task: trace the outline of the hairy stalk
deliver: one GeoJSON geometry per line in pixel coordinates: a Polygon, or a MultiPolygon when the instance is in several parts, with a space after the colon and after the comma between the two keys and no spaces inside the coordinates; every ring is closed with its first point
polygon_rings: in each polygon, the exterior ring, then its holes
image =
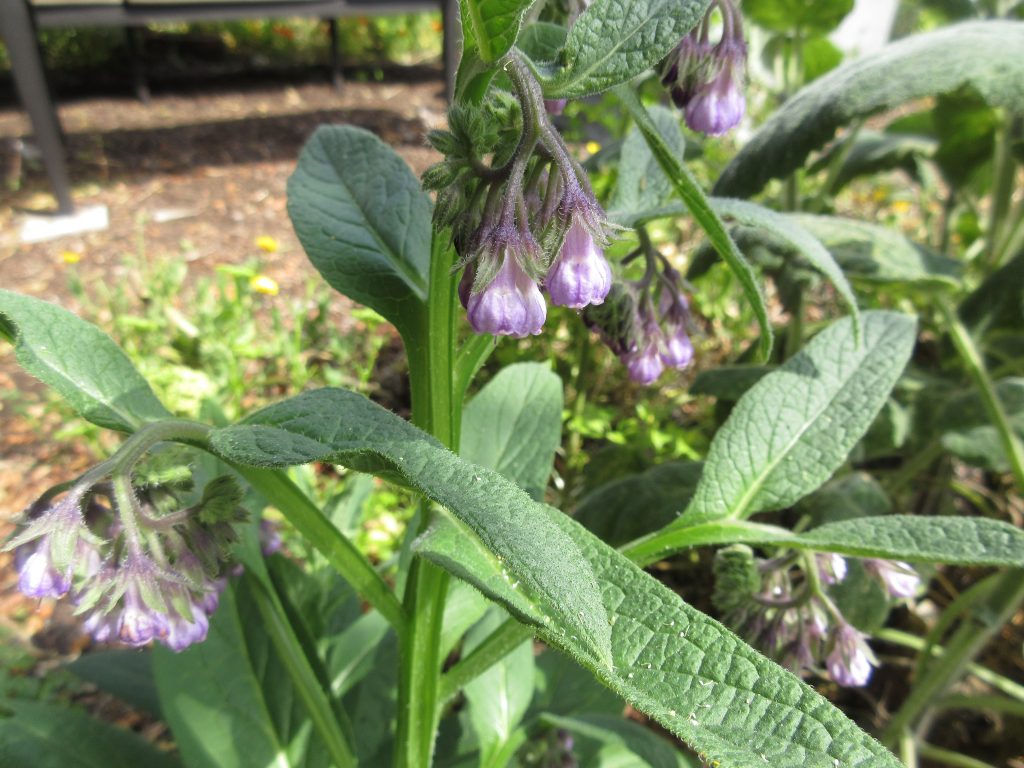
{"type": "MultiPolygon", "coordinates": [[[[440,675],[442,662],[440,637],[449,578],[440,568],[420,558],[414,558],[410,566],[403,603],[408,618],[400,639],[400,665],[395,762],[397,768],[427,768],[431,763],[439,712],[440,675]]],[[[413,422],[451,448],[458,448],[461,409],[455,400],[455,309],[457,301],[455,279],[451,272],[453,257],[442,234],[436,233],[432,245],[428,300],[419,344],[409,344],[409,359],[413,398],[413,422]]],[[[423,532],[430,521],[429,502],[424,500],[417,535],[423,532]]]]}

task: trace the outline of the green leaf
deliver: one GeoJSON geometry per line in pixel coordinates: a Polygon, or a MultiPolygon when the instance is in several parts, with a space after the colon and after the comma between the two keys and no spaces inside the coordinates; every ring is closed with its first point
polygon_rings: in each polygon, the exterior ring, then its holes
{"type": "Polygon", "coordinates": [[[857,343],[852,318],[845,318],[832,324],[780,368],[764,377],[741,399],[711,444],[700,483],[686,513],[676,524],[687,525],[687,515],[743,518],[758,512],[785,508],[817,488],[835,472],[877,415],[910,356],[916,337],[916,324],[912,317],[888,312],[864,312],[861,343],[857,343]]]}
{"type": "Polygon", "coordinates": [[[159,750],[136,733],[101,721],[72,706],[4,698],[0,702],[0,766],[31,766],[35,768],[135,768],[142,766],[157,768],[174,768],[181,765],[175,757],[159,750]]]}
{"type": "MultiPolygon", "coordinates": [[[[997,472],[1010,472],[1011,466],[996,427],[992,424],[983,402],[976,390],[957,394],[948,400],[939,413],[937,421],[942,434],[941,441],[943,446],[953,454],[970,464],[997,472]]],[[[1010,424],[1020,439],[1024,440],[1024,378],[1008,378],[996,383],[996,393],[1007,415],[1010,424]]]]}
{"type": "Polygon", "coordinates": [[[757,193],[772,178],[782,178],[801,166],[810,152],[825,145],[834,136],[836,129],[853,121],[922,98],[951,93],[969,85],[991,106],[1004,107],[1012,112],[1024,111],[1024,58],[1018,54],[1024,47],[1024,23],[1003,21],[966,22],[898,41],[879,53],[846,64],[802,89],[772,116],[726,168],[715,187],[715,195],[747,198],[757,193]]]}
{"type": "Polygon", "coordinates": [[[743,13],[745,18],[762,27],[776,32],[793,33],[796,29],[805,36],[826,33],[834,30],[852,9],[854,4],[853,0],[744,0],[743,13]]]}
{"type": "MultiPolygon", "coordinates": [[[[835,760],[848,767],[896,768],[900,762],[803,682],[754,650],[720,624],[683,602],[680,597],[559,511],[547,507],[549,518],[573,539],[593,567],[601,583],[607,620],[612,632],[613,666],[607,667],[586,650],[586,644],[577,637],[546,627],[536,626],[541,639],[565,651],[638,710],[648,714],[700,753],[706,763],[718,763],[724,768],[763,768],[765,764],[782,768],[834,768],[835,760]]],[[[475,582],[482,588],[494,575],[481,572],[475,582]]]]}
{"type": "Polygon", "coordinates": [[[846,142],[837,143],[808,169],[813,173],[826,168],[833,162],[840,162],[840,167],[828,191],[832,194],[836,194],[856,178],[898,169],[902,170],[917,180],[919,176],[919,162],[934,157],[938,144],[937,140],[929,136],[891,132],[881,132],[862,128],[852,139],[852,144],[848,146],[846,142]]]}
{"type": "Polygon", "coordinates": [[[651,730],[634,721],[606,714],[580,714],[569,717],[546,714],[541,716],[541,722],[551,727],[566,731],[585,741],[594,741],[606,747],[599,755],[600,762],[588,762],[587,766],[610,768],[614,766],[636,768],[696,768],[700,763],[695,759],[684,756],[667,741],[657,735],[651,730]]]}
{"type": "Polygon", "coordinates": [[[852,277],[875,284],[912,284],[922,287],[959,287],[963,269],[961,262],[945,256],[912,241],[894,229],[842,217],[801,214],[784,214],[785,218],[795,222],[821,241],[846,273],[852,277]]]}
{"type": "Polygon", "coordinates": [[[464,41],[464,46],[475,48],[484,64],[493,64],[503,57],[514,45],[525,13],[536,0],[460,0],[464,41]]]}
{"type": "Polygon", "coordinates": [[[517,46],[532,60],[539,63],[549,63],[555,61],[564,47],[568,36],[568,30],[562,25],[544,22],[537,22],[524,28],[517,42],[517,46]]]}
{"type": "Polygon", "coordinates": [[[615,90],[619,100],[626,106],[663,170],[671,181],[677,193],[707,235],[717,251],[740,282],[747,300],[751,304],[761,330],[759,349],[762,358],[767,359],[770,354],[773,341],[771,325],[764,297],[758,285],[753,270],[735,244],[701,188],[662,137],[655,123],[632,89],[624,86],[615,90]]]}
{"type": "Polygon", "coordinates": [[[854,295],[845,275],[828,250],[810,233],[794,221],[762,206],[744,201],[719,198],[711,198],[711,205],[720,216],[733,219],[743,225],[757,228],[787,243],[831,281],[848,306],[855,321],[855,328],[859,327],[859,309],[854,295]]]}
{"type": "Polygon", "coordinates": [[[372,133],[352,126],[323,126],[316,131],[299,156],[298,166],[288,182],[288,210],[297,234],[312,263],[331,286],[351,298],[370,307],[395,324],[404,335],[411,331],[426,299],[431,243],[431,201],[406,163],[372,133]]]}
{"type": "Polygon", "coordinates": [[[642,564],[648,564],[680,551],[698,546],[734,544],[789,546],[856,557],[893,559],[913,562],[1024,567],[1024,531],[1004,522],[981,518],[886,515],[882,517],[862,517],[824,525],[802,534],[795,534],[785,528],[745,521],[722,519],[700,522],[690,526],[669,528],[630,547],[627,552],[630,558],[642,564]]]}
{"type": "Polygon", "coordinates": [[[0,289],[0,336],[14,344],[16,359],[26,371],[57,391],[78,414],[101,427],[130,432],[148,422],[169,418],[170,414],[154,395],[149,385],[136,370],[122,350],[102,331],[63,308],[37,299],[0,289]]]}
{"type": "Polygon", "coordinates": [[[732,402],[738,401],[746,392],[768,374],[775,370],[776,366],[748,365],[731,365],[699,372],[690,389],[690,393],[696,395],[709,395],[725,401],[732,402]]]}
{"type": "Polygon", "coordinates": [[[161,647],[153,650],[153,665],[162,709],[188,768],[246,768],[257,765],[278,768],[327,766],[330,760],[319,739],[312,732],[303,707],[265,632],[251,630],[262,625],[259,612],[247,596],[230,587],[222,594],[220,604],[212,618],[208,638],[178,655],[161,647]]]}
{"type": "Polygon", "coordinates": [[[464,461],[418,429],[361,396],[339,389],[324,389],[306,393],[253,414],[241,424],[212,432],[211,443],[216,451],[232,461],[260,466],[282,466],[320,461],[347,464],[356,462],[362,470],[393,473],[453,513],[481,539],[492,554],[500,558],[512,581],[556,623],[583,638],[598,656],[608,659],[608,626],[602,622],[598,587],[588,564],[581,559],[572,541],[550,523],[539,504],[502,475],[464,461]]]}
{"type": "Polygon", "coordinates": [[[127,650],[108,650],[85,653],[66,667],[72,673],[125,702],[136,709],[150,714],[158,718],[162,717],[154,681],[150,651],[127,650]]]}
{"type": "Polygon", "coordinates": [[[468,460],[494,470],[517,483],[535,498],[541,497],[551,475],[555,453],[561,442],[561,419],[563,400],[561,379],[545,364],[521,363],[505,367],[464,407],[460,454],[468,460]]]}
{"type": "Polygon", "coordinates": [[[665,526],[675,519],[691,498],[701,474],[702,464],[698,462],[667,462],[639,474],[619,478],[595,489],[581,500],[574,516],[577,521],[600,538],[613,546],[618,546],[665,526]]]}
{"type": "Polygon", "coordinates": [[[595,0],[578,19],[570,32],[563,54],[565,67],[543,83],[545,97],[550,98],[578,98],[596,93],[632,79],[659,62],[699,22],[709,3],[705,0],[595,0]]]}
{"type": "MultiPolygon", "coordinates": [[[[653,154],[640,130],[634,127],[627,136],[622,146],[616,184],[609,205],[608,217],[619,225],[629,227],[637,223],[638,215],[661,206],[672,192],[673,186],[653,154]]],[[[685,141],[680,127],[678,114],[664,107],[655,105],[648,110],[653,123],[671,153],[682,162],[685,150],[685,141]]]]}
{"type": "MultiPolygon", "coordinates": [[[[514,650],[463,688],[468,707],[468,718],[478,739],[481,765],[494,765],[494,758],[509,743],[527,710],[533,695],[534,670],[533,639],[527,639],[514,650]]],[[[467,635],[463,651],[467,655],[506,620],[507,614],[495,607],[467,635]]]]}
{"type": "Polygon", "coordinates": [[[887,515],[892,512],[892,502],[881,484],[870,475],[864,472],[855,472],[827,483],[821,488],[800,501],[798,509],[809,516],[814,525],[843,521],[863,517],[887,515]]]}

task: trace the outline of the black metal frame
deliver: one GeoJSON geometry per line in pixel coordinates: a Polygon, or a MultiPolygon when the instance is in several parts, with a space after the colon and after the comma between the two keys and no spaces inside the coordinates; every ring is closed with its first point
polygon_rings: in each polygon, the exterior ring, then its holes
{"type": "MultiPolygon", "coordinates": [[[[264,0],[223,3],[179,2],[166,4],[70,5],[43,6],[29,5],[28,0],[0,0],[0,38],[6,44],[12,67],[12,74],[19,97],[31,120],[34,135],[41,151],[45,168],[56,197],[60,213],[72,213],[74,209],[61,127],[43,64],[37,33],[37,28],[69,26],[119,26],[125,28],[133,45],[138,45],[138,29],[149,23],[171,21],[187,22],[276,17],[314,16],[331,21],[332,52],[331,63],[332,77],[337,85],[340,81],[340,69],[336,46],[335,18],[351,15],[377,15],[411,12],[440,7],[443,15],[444,63],[449,97],[453,91],[455,73],[459,58],[457,26],[459,17],[457,0],[283,0],[264,0]]],[[[133,73],[137,92],[142,99],[148,96],[143,73],[138,69],[133,73]]]]}

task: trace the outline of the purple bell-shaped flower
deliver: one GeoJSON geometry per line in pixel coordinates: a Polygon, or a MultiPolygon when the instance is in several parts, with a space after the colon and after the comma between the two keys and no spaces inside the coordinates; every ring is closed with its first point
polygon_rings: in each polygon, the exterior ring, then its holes
{"type": "Polygon", "coordinates": [[[471,295],[467,301],[468,317],[471,325],[476,333],[520,337],[539,334],[546,319],[546,304],[537,283],[525,272],[511,248],[506,247],[499,270],[489,285],[478,293],[471,295]]]}
{"type": "Polygon", "coordinates": [[[554,304],[580,310],[590,305],[602,304],[610,291],[612,283],[612,273],[609,263],[591,233],[578,216],[574,217],[560,252],[547,275],[546,288],[554,304]]]}

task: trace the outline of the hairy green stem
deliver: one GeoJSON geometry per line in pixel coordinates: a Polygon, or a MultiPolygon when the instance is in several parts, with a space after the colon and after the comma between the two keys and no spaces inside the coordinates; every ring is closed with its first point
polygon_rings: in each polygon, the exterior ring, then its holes
{"type": "MultiPolygon", "coordinates": [[[[440,707],[439,691],[442,660],[441,632],[449,580],[447,572],[417,556],[410,565],[403,603],[408,619],[400,638],[400,660],[395,765],[399,768],[428,768],[431,763],[440,707]]],[[[457,449],[461,422],[461,404],[455,401],[455,359],[456,285],[451,270],[453,256],[442,233],[435,233],[432,245],[428,299],[423,320],[418,327],[418,339],[407,339],[413,399],[413,422],[450,448],[457,449]]],[[[417,536],[430,523],[429,503],[424,499],[417,536]]]]}
{"type": "Polygon", "coordinates": [[[998,434],[1019,490],[1024,491],[1024,446],[1014,431],[985,365],[981,354],[970,334],[961,321],[956,311],[949,304],[941,303],[940,308],[955,347],[977,388],[990,419],[998,434]]]}
{"type": "Polygon", "coordinates": [[[521,623],[514,618],[510,618],[493,631],[482,643],[448,670],[441,678],[440,698],[442,702],[448,702],[467,684],[500,661],[533,635],[533,629],[521,623]]]}
{"type": "Polygon", "coordinates": [[[993,168],[995,176],[992,192],[992,200],[989,217],[987,237],[987,251],[989,267],[994,268],[999,265],[1003,254],[1001,249],[1011,209],[1016,171],[1016,164],[1010,150],[1013,130],[1012,118],[1003,111],[1000,124],[995,133],[995,142],[993,162],[993,168]]]}
{"type": "Polygon", "coordinates": [[[925,743],[918,745],[918,751],[921,756],[931,761],[959,768],[996,768],[994,766],[966,755],[925,743]]]}

